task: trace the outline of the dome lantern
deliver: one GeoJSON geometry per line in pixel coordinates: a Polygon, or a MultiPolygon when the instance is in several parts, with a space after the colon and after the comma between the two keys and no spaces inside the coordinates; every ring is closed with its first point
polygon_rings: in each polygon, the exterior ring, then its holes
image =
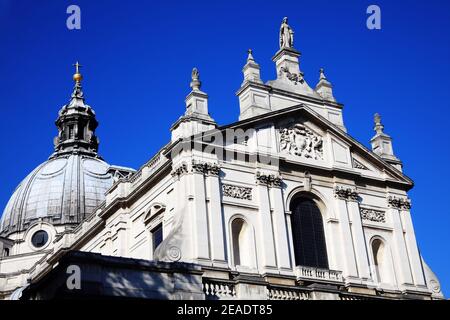
{"type": "Polygon", "coordinates": [[[76,153],[87,154],[94,156],[98,156],[97,152],[98,150],[99,141],[95,133],[98,123],[95,117],[95,112],[89,105],[85,104],[84,94],[82,90],[81,81],[83,77],[80,72],[81,65],[77,61],[75,64],[75,73],[73,77],[75,84],[69,103],[61,108],[56,124],[58,128],[58,136],[54,139],[55,151],[52,158],[64,155],[76,153]]]}

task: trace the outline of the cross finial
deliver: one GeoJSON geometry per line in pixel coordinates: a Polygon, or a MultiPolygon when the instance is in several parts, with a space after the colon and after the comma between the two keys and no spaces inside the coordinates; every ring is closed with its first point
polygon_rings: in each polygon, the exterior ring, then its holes
{"type": "Polygon", "coordinates": [[[76,73],[80,73],[79,70],[82,66],[83,65],[80,65],[78,61],[72,66],[75,66],[76,70],[76,73]]]}
{"type": "Polygon", "coordinates": [[[74,75],[73,76],[74,81],[79,82],[82,80],[82,76],[80,72],[80,68],[83,67],[79,64],[78,60],[73,66],[75,67],[75,71],[76,71],[74,75]]]}

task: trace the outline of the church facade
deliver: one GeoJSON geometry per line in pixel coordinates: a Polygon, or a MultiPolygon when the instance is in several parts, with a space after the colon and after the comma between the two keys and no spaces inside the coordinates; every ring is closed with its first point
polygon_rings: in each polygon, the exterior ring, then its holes
{"type": "Polygon", "coordinates": [[[343,106],[334,98],[332,85],[321,68],[317,85],[313,88],[308,85],[300,68],[300,52],[294,48],[294,33],[285,17],[280,28],[280,50],[272,57],[278,78],[265,82],[261,79],[259,66],[250,49],[243,70],[243,82],[237,92],[240,108],[239,121],[220,127],[209,114],[208,94],[202,91],[199,70],[193,69],[185,113],[171,126],[171,141],[138,170],[108,164],[98,155],[97,122],[95,112],[85,103],[78,62],[74,77],[75,85],[70,102],[61,109],[57,121],[58,135],[55,139],[55,151],[48,160],[33,171],[16,189],[3,213],[0,228],[0,299],[48,299],[62,297],[99,297],[173,299],[270,299],[297,300],[320,299],[345,300],[372,299],[443,299],[439,281],[422,258],[416,240],[411,214],[411,203],[407,193],[413,186],[412,180],[402,173],[402,163],[395,155],[391,138],[385,132],[379,115],[375,114],[375,133],[369,149],[348,134],[343,119],[343,106]]]}

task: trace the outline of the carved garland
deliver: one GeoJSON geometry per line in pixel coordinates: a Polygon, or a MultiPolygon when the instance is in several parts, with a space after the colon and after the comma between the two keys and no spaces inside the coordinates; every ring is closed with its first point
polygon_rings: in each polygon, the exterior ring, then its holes
{"type": "Polygon", "coordinates": [[[304,74],[301,72],[297,74],[293,73],[291,73],[287,67],[281,67],[280,70],[280,75],[284,72],[287,78],[287,79],[294,83],[294,85],[297,85],[299,83],[303,84],[304,82],[304,74]]]}
{"type": "Polygon", "coordinates": [[[252,200],[252,188],[244,187],[233,185],[227,184],[223,184],[222,187],[223,195],[229,197],[237,199],[252,200]]]}
{"type": "Polygon", "coordinates": [[[364,208],[360,208],[361,219],[365,220],[382,223],[384,223],[386,222],[385,217],[385,213],[386,212],[377,210],[364,208]]]}
{"type": "Polygon", "coordinates": [[[335,196],[340,199],[345,200],[358,201],[358,197],[359,197],[358,193],[354,190],[350,188],[346,188],[341,186],[336,186],[335,190],[335,196]]]}
{"type": "Polygon", "coordinates": [[[401,210],[401,209],[405,210],[409,210],[411,207],[411,203],[410,199],[406,198],[398,198],[393,196],[389,196],[387,200],[390,207],[401,210]]]}
{"type": "Polygon", "coordinates": [[[272,187],[281,187],[282,183],[282,178],[278,176],[276,176],[272,174],[262,174],[259,172],[257,172],[256,175],[256,182],[259,184],[266,185],[272,187]]]}
{"type": "Polygon", "coordinates": [[[301,124],[296,124],[288,128],[284,128],[280,130],[280,151],[284,151],[293,155],[302,157],[307,158],[311,158],[317,160],[323,160],[323,142],[322,138],[301,124]]]}

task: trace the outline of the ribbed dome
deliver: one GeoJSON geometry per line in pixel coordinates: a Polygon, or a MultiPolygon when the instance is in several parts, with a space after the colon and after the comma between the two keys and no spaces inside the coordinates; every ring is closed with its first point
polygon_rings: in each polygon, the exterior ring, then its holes
{"type": "Polygon", "coordinates": [[[55,149],[49,160],[40,165],[27,176],[16,189],[9,201],[3,213],[0,223],[0,235],[7,236],[13,233],[26,230],[35,221],[44,221],[56,226],[61,225],[71,227],[79,223],[97,207],[105,198],[105,193],[113,184],[113,176],[120,176],[120,170],[112,168],[99,157],[98,152],[99,141],[95,133],[98,123],[93,109],[86,104],[81,84],[82,77],[79,72],[80,64],[76,63],[75,85],[69,102],[60,109],[56,123],[58,130],[58,136],[54,138],[55,149]]]}
{"type": "Polygon", "coordinates": [[[105,193],[111,186],[113,182],[112,174],[108,172],[110,166],[103,161],[89,155],[71,154],[50,159],[39,166],[24,179],[17,188],[10,199],[3,213],[0,224],[0,235],[6,236],[14,232],[26,230],[32,222],[41,219],[54,225],[60,225],[65,224],[70,225],[79,223],[85,216],[93,212],[96,207],[105,199],[105,193]]]}

